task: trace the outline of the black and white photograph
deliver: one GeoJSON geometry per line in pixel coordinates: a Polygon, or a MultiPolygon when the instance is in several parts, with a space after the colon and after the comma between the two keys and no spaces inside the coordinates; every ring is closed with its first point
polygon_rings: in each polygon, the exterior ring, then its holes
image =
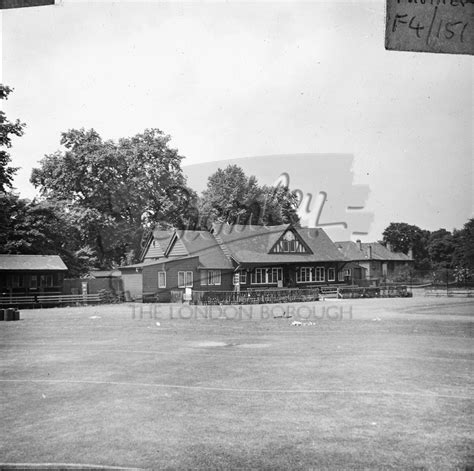
{"type": "Polygon", "coordinates": [[[0,470],[382,470],[474,470],[474,252],[473,111],[474,2],[470,0],[250,0],[127,0],[0,0],[0,470]]]}

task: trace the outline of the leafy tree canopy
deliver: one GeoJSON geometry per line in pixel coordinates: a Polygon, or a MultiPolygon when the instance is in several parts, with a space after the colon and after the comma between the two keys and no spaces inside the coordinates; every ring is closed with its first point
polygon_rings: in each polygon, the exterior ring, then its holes
{"type": "Polygon", "coordinates": [[[429,236],[429,231],[422,230],[418,226],[405,223],[390,223],[383,233],[383,242],[390,245],[391,249],[395,251],[407,254],[410,249],[413,251],[413,257],[415,261],[415,267],[421,269],[429,269],[430,265],[429,256],[427,248],[427,243],[429,236]]]}
{"type": "Polygon", "coordinates": [[[0,194],[0,244],[3,253],[24,254],[60,255],[67,266],[69,276],[79,276],[85,274],[98,263],[91,250],[86,247],[81,250],[76,249],[81,243],[80,233],[77,228],[73,213],[66,211],[64,207],[52,201],[32,202],[12,193],[0,194]]]}
{"type": "Polygon", "coordinates": [[[432,267],[435,268],[450,268],[452,265],[452,260],[455,247],[455,243],[452,233],[444,229],[440,229],[431,233],[428,242],[428,251],[432,267]]]}
{"type": "Polygon", "coordinates": [[[474,270],[474,218],[472,218],[465,223],[463,229],[454,232],[453,237],[455,246],[453,256],[453,264],[457,267],[472,270],[474,270]]]}
{"type": "MultiPolygon", "coordinates": [[[[0,109],[0,193],[5,193],[7,190],[12,188],[12,184],[13,178],[18,168],[9,166],[11,159],[9,154],[5,149],[10,148],[12,144],[11,140],[12,136],[22,136],[24,131],[25,124],[20,122],[18,119],[16,121],[12,122],[8,120],[4,112],[0,109]]],[[[7,100],[9,95],[14,90],[6,85],[0,84],[0,100],[7,100]]]]}
{"type": "Polygon", "coordinates": [[[224,169],[219,169],[208,178],[207,188],[203,191],[200,201],[200,211],[202,216],[207,219],[208,224],[215,221],[241,224],[274,225],[286,223],[299,223],[299,218],[297,214],[298,199],[295,193],[283,186],[275,187],[259,185],[255,176],[248,177],[242,169],[236,165],[230,165],[224,169]]]}
{"type": "Polygon", "coordinates": [[[100,267],[109,267],[120,263],[126,259],[135,259],[130,253],[138,255],[140,242],[144,229],[159,221],[166,221],[178,227],[188,224],[190,201],[196,196],[187,186],[181,168],[182,155],[169,146],[170,137],[157,129],[147,129],[142,133],[132,137],[120,139],[116,142],[111,140],[104,141],[95,130],[73,129],[62,134],[61,143],[65,149],[46,156],[41,160],[39,168],[33,169],[31,181],[40,191],[43,198],[62,202],[75,217],[75,222],[81,241],[80,248],[91,247],[98,258],[100,267]]]}
{"type": "Polygon", "coordinates": [[[406,223],[391,223],[383,233],[383,244],[390,245],[393,250],[407,253],[411,247],[415,262],[415,268],[426,270],[431,269],[474,269],[474,218],[468,221],[461,230],[454,230],[453,233],[445,229],[441,229],[431,232],[406,223]]]}

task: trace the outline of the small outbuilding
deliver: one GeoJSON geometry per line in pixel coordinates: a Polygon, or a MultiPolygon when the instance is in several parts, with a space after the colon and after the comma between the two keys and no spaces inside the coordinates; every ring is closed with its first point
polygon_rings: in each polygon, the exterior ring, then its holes
{"type": "Polygon", "coordinates": [[[26,296],[50,294],[61,294],[65,275],[67,271],[67,267],[58,255],[32,255],[0,254],[0,296],[26,296]]]}
{"type": "Polygon", "coordinates": [[[352,267],[348,264],[347,269],[347,275],[351,277],[354,283],[357,284],[362,280],[375,281],[392,281],[398,277],[403,271],[408,269],[413,266],[414,262],[411,251],[407,254],[393,251],[390,246],[387,247],[378,242],[362,243],[359,239],[355,242],[351,241],[341,241],[335,243],[338,248],[348,261],[352,262],[352,267]]]}

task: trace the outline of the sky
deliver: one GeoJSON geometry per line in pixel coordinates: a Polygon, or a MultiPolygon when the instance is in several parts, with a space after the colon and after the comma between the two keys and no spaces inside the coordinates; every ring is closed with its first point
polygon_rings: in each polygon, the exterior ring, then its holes
{"type": "MultiPolygon", "coordinates": [[[[305,194],[326,192],[330,201],[345,199],[348,206],[364,206],[365,220],[352,224],[342,236],[356,238],[356,232],[367,233],[362,240],[377,240],[389,222],[406,222],[431,230],[460,228],[473,215],[472,96],[472,56],[385,51],[384,46],[385,2],[328,1],[296,2],[87,2],[62,0],[58,5],[2,11],[1,81],[15,89],[3,107],[10,119],[19,118],[28,125],[23,137],[14,139],[11,155],[14,165],[21,167],[13,184],[23,197],[33,198],[37,192],[28,181],[32,170],[43,156],[59,149],[61,132],[74,128],[95,128],[105,140],[131,136],[153,126],[172,136],[171,145],[179,150],[192,187],[202,191],[211,170],[232,161],[255,173],[260,182],[271,182],[285,171],[305,194]],[[344,167],[341,181],[331,169],[338,158],[344,167]],[[366,188],[355,203],[349,201],[358,188],[366,188]],[[335,175],[329,185],[324,177],[335,175]]],[[[326,220],[336,221],[353,217],[334,212],[326,205],[326,220]]]]}

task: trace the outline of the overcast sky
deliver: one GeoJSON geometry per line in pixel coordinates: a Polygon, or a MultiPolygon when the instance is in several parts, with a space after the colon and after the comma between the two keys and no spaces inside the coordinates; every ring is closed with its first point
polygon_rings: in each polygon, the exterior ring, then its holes
{"type": "MultiPolygon", "coordinates": [[[[154,126],[173,136],[172,144],[186,157],[184,165],[252,156],[301,153],[353,155],[353,183],[371,188],[365,208],[374,214],[367,239],[377,239],[390,221],[404,221],[428,229],[461,227],[473,213],[472,151],[472,58],[468,56],[385,51],[384,46],[384,1],[363,3],[338,1],[295,3],[248,2],[242,3],[73,2],[65,0],[57,6],[9,10],[2,12],[2,81],[16,89],[4,107],[9,118],[19,118],[28,124],[24,137],[15,140],[11,153],[15,165],[22,167],[14,183],[23,197],[34,197],[35,191],[29,183],[30,172],[43,155],[59,149],[60,132],[73,128],[94,128],[106,139],[132,135],[154,126]]],[[[314,191],[325,191],[318,182],[318,174],[324,174],[324,164],[307,176],[315,185],[314,191]]],[[[291,173],[292,163],[289,157],[286,171],[291,173]]],[[[260,180],[269,177],[263,168],[260,180]]],[[[202,175],[202,186],[209,175],[202,175]]]]}

